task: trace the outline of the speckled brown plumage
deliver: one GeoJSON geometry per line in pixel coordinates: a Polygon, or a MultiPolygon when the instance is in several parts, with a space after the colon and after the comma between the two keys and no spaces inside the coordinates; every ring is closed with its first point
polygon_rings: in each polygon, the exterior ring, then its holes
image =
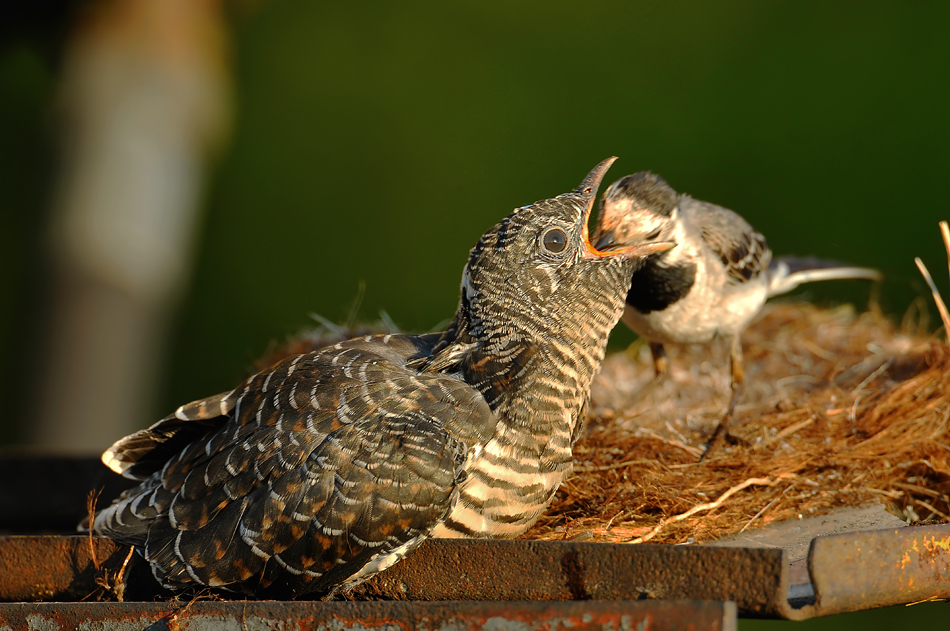
{"type": "Polygon", "coordinates": [[[482,237],[473,249],[463,275],[460,305],[450,328],[441,334],[366,336],[284,359],[232,391],[189,404],[152,427],[118,441],[102,458],[113,470],[142,481],[95,517],[94,531],[136,546],[150,563],[155,577],[168,588],[207,586],[256,593],[278,585],[296,594],[332,594],[390,566],[428,536],[517,536],[533,524],[571,468],[571,454],[594,375],[602,359],[608,332],[620,317],[630,277],[642,255],[669,248],[671,244],[646,244],[604,253],[590,247],[586,225],[598,182],[611,161],[604,161],[574,192],[518,209],[482,237]]]}

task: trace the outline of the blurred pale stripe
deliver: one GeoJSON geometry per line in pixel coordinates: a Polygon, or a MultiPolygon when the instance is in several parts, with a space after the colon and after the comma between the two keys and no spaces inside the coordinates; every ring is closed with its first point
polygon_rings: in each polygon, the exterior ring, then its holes
{"type": "Polygon", "coordinates": [[[63,159],[54,203],[49,242],[54,271],[54,295],[34,421],[30,425],[32,444],[66,452],[96,452],[125,434],[153,422],[155,390],[163,361],[168,323],[191,271],[201,195],[208,159],[229,129],[230,94],[226,38],[219,0],[115,0],[98,2],[78,23],[64,57],[60,110],[63,159]]]}

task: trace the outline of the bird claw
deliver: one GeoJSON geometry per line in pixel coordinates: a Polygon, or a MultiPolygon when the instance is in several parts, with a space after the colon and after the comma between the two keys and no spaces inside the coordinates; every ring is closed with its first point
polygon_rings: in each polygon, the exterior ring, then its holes
{"type": "Polygon", "coordinates": [[[736,446],[738,445],[747,446],[752,443],[730,432],[725,421],[719,423],[711,436],[704,445],[703,452],[698,462],[704,462],[719,443],[724,442],[731,446],[736,446]]]}

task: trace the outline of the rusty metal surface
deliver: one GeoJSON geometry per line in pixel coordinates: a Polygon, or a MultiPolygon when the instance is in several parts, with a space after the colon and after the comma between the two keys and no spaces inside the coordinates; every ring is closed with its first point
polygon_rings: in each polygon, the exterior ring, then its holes
{"type": "Polygon", "coordinates": [[[435,600],[466,597],[487,600],[528,599],[592,599],[679,598],[735,601],[743,615],[801,619],[936,598],[950,599],[950,524],[853,533],[815,538],[809,553],[807,582],[792,582],[786,555],[779,549],[716,548],[705,546],[627,546],[608,544],[533,542],[494,542],[490,549],[481,549],[479,541],[431,542],[406,560],[357,588],[361,596],[400,599],[435,600]],[[445,576],[457,577],[457,581],[444,581],[445,576]]]}
{"type": "Polygon", "coordinates": [[[779,597],[784,601],[786,564],[781,550],[718,548],[700,546],[630,545],[568,542],[520,541],[435,540],[427,542],[405,560],[355,589],[356,597],[410,600],[587,600],[686,599],[735,601],[742,612],[755,615],[768,615],[776,611],[779,597]]]}
{"type": "MultiPolygon", "coordinates": [[[[767,616],[774,608],[771,599],[782,593],[783,559],[781,550],[601,544],[527,541],[431,540],[394,567],[357,588],[351,595],[358,599],[433,601],[628,600],[653,599],[736,600],[721,596],[728,593],[738,597],[741,610],[767,616]]],[[[0,601],[73,600],[83,597],[83,590],[97,587],[89,537],[0,537],[0,601]]],[[[132,598],[158,590],[144,562],[136,557],[126,575],[127,597],[132,598]]],[[[94,537],[96,560],[113,577],[129,548],[94,537]]]]}
{"type": "Polygon", "coordinates": [[[83,599],[97,591],[96,579],[101,575],[101,569],[117,566],[122,547],[107,539],[82,537],[24,536],[0,537],[0,601],[71,601],[83,599]]]}
{"type": "MultiPolygon", "coordinates": [[[[950,598],[950,524],[845,534],[814,539],[806,572],[800,566],[791,573],[785,552],[775,549],[720,548],[704,546],[630,545],[534,541],[434,540],[426,543],[407,558],[354,590],[353,598],[411,601],[583,601],[684,600],[735,601],[743,615],[800,619],[935,598],[950,598]]],[[[0,537],[0,601],[82,599],[83,590],[97,585],[89,539],[84,537],[0,537]]],[[[127,598],[151,599],[158,588],[143,562],[132,562],[127,573],[127,598]]],[[[113,576],[128,550],[104,540],[95,540],[95,556],[101,570],[113,576]]]]}
{"type": "Polygon", "coordinates": [[[817,516],[773,522],[763,527],[749,530],[712,541],[706,541],[703,545],[750,548],[780,548],[787,551],[792,562],[807,559],[812,541],[818,537],[824,537],[851,532],[905,528],[908,524],[889,512],[882,503],[871,503],[859,507],[843,506],[817,516]]]}
{"type": "Polygon", "coordinates": [[[812,543],[809,559],[810,573],[816,596],[816,609],[823,615],[922,601],[933,597],[945,599],[950,598],[950,526],[930,526],[863,532],[861,537],[838,535],[816,538],[812,543]]]}
{"type": "Polygon", "coordinates": [[[573,630],[632,631],[636,629],[736,631],[736,609],[733,603],[685,601],[658,601],[516,602],[502,603],[468,602],[411,603],[399,602],[223,602],[32,604],[0,605],[0,631],[95,628],[103,631],[234,630],[294,629],[298,631],[340,631],[344,629],[358,629],[362,631],[395,631],[417,629],[429,631],[518,631],[573,630]]]}

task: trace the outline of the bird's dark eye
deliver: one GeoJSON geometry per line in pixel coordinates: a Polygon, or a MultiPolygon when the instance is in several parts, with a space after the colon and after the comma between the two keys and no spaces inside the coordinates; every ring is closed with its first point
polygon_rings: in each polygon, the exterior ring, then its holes
{"type": "Polygon", "coordinates": [[[656,239],[660,236],[661,232],[661,228],[658,228],[648,234],[646,238],[648,241],[652,241],[656,239]]]}
{"type": "Polygon", "coordinates": [[[566,248],[567,242],[567,234],[560,228],[550,228],[542,235],[541,242],[545,250],[552,253],[561,253],[566,248]]]}

